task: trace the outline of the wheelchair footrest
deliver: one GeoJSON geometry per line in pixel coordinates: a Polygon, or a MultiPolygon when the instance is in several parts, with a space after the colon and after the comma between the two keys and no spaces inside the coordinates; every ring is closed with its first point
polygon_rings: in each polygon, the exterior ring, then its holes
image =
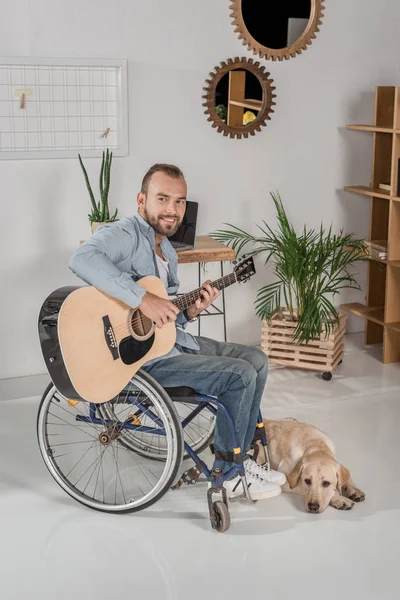
{"type": "Polygon", "coordinates": [[[194,465],[191,469],[184,471],[181,477],[176,484],[171,487],[172,490],[176,490],[180,489],[183,484],[188,485],[195,484],[203,472],[204,469],[202,464],[200,463],[194,465]]]}

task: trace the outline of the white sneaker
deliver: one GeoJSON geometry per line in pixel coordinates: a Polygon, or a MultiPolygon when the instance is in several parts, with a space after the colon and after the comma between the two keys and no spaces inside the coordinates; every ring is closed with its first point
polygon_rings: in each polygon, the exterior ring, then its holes
{"type": "Polygon", "coordinates": [[[279,486],[285,485],[286,481],[286,477],[283,473],[270,469],[268,463],[261,465],[255,462],[253,459],[249,458],[244,462],[246,473],[250,473],[255,476],[266,482],[271,482],[279,486]]]}
{"type": "MultiPolygon", "coordinates": [[[[280,486],[274,483],[263,480],[249,472],[245,469],[247,482],[250,496],[253,500],[258,500],[265,499],[279,495],[281,492],[280,486]]],[[[237,475],[234,479],[225,481],[223,486],[226,488],[227,494],[230,499],[239,497],[239,496],[243,495],[244,491],[240,475],[237,475]]]]}

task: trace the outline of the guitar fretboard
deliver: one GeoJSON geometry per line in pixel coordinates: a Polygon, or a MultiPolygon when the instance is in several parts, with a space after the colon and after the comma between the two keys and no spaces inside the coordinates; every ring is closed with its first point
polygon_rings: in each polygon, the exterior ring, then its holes
{"type": "MultiPolygon", "coordinates": [[[[197,289],[178,297],[172,301],[174,305],[178,307],[180,310],[184,310],[189,307],[195,304],[196,300],[202,297],[200,293],[202,288],[197,288],[197,289]]],[[[234,272],[230,274],[216,280],[211,283],[212,287],[214,287],[220,291],[236,282],[236,276],[234,272]]]]}

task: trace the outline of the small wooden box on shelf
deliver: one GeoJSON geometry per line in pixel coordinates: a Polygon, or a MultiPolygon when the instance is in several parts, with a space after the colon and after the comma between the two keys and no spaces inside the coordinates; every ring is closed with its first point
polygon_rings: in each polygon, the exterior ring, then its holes
{"type": "Polygon", "coordinates": [[[370,232],[368,245],[370,249],[370,261],[368,267],[368,286],[365,305],[358,303],[343,304],[341,308],[366,319],[365,343],[370,344],[383,342],[383,363],[400,362],[400,198],[398,194],[400,150],[400,87],[376,87],[374,125],[347,125],[347,129],[373,132],[373,151],[371,187],[361,186],[346,186],[345,190],[370,197],[370,232]],[[390,190],[379,187],[390,181],[390,190]]]}

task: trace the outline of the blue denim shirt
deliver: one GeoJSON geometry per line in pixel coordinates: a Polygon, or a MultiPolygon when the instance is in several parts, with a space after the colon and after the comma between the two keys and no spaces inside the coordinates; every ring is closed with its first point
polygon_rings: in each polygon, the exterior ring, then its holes
{"type": "MultiPolygon", "coordinates": [[[[132,308],[138,307],[146,290],[136,283],[139,279],[151,275],[159,277],[159,273],[155,251],[155,231],[138,213],[131,217],[124,218],[112,224],[105,224],[98,228],[93,236],[82,244],[71,257],[69,264],[70,269],[79,277],[88,284],[94,286],[107,294],[120,300],[132,308]]],[[[177,254],[167,238],[164,238],[160,245],[163,254],[169,264],[169,278],[167,290],[169,296],[176,294],[179,288],[179,282],[177,274],[178,262],[177,254]]],[[[175,323],[177,331],[176,344],[193,349],[199,349],[199,344],[193,336],[184,330],[188,322],[183,313],[179,312],[175,323]]],[[[147,361],[146,365],[181,354],[176,345],[167,355],[147,361]]]]}

